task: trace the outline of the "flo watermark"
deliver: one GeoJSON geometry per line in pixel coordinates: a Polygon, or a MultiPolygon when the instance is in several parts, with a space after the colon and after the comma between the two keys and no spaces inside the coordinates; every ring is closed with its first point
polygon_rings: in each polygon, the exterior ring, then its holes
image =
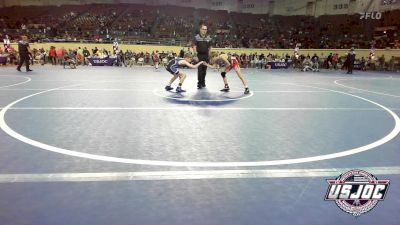
{"type": "Polygon", "coordinates": [[[382,18],[382,13],[380,12],[363,12],[365,13],[360,13],[360,19],[364,19],[366,20],[368,19],[379,20],[382,18]]]}

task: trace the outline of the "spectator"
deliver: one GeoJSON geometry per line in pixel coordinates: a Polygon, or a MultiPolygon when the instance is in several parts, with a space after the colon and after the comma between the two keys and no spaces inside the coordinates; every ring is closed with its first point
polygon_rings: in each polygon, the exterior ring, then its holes
{"type": "Polygon", "coordinates": [[[361,70],[363,71],[366,71],[366,65],[367,63],[364,57],[362,57],[360,61],[361,66],[361,70]]]}
{"type": "Polygon", "coordinates": [[[125,66],[126,68],[129,64],[129,67],[132,67],[133,63],[133,54],[131,50],[126,50],[125,55],[125,66]]]}
{"type": "Polygon", "coordinates": [[[84,65],[88,65],[88,58],[90,55],[90,53],[86,47],[84,47],[83,51],[82,51],[84,59],[84,65]]]}
{"type": "Polygon", "coordinates": [[[332,67],[332,55],[333,57],[332,53],[330,53],[327,58],[326,63],[326,69],[331,69],[332,67]]]}
{"type": "Polygon", "coordinates": [[[395,61],[396,61],[394,56],[393,55],[389,61],[389,70],[391,71],[395,71],[395,61]]]}
{"type": "Polygon", "coordinates": [[[52,65],[56,65],[57,64],[56,60],[57,56],[56,48],[53,46],[51,46],[49,52],[50,62],[51,60],[52,65]]]}
{"type": "Polygon", "coordinates": [[[314,54],[312,58],[311,57],[312,65],[314,66],[312,66],[315,71],[319,71],[319,56],[318,58],[317,54],[314,54]]]}
{"type": "Polygon", "coordinates": [[[385,57],[383,54],[379,59],[379,69],[380,71],[384,71],[385,67],[385,57]]]}
{"type": "Polygon", "coordinates": [[[95,56],[93,57],[99,56],[99,51],[97,47],[96,46],[93,50],[92,48],[92,56],[95,56]]]}
{"type": "Polygon", "coordinates": [[[336,53],[334,54],[332,54],[331,58],[331,62],[333,69],[337,70],[339,68],[337,67],[338,61],[338,54],[336,53]]]}
{"type": "Polygon", "coordinates": [[[58,49],[57,52],[57,62],[59,65],[63,65],[63,62],[65,54],[65,49],[62,47],[58,49]]]}

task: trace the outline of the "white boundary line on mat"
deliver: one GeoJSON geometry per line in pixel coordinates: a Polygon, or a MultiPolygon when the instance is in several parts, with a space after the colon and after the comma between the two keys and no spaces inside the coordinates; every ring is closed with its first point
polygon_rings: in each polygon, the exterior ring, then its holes
{"type": "MultiPolygon", "coordinates": [[[[16,183],[39,182],[92,182],[115,181],[154,180],[184,180],[207,179],[238,179],[261,178],[289,178],[320,177],[335,177],[354,168],[331,168],[329,169],[288,169],[254,170],[210,170],[188,171],[163,171],[141,172],[107,172],[85,173],[57,173],[35,174],[0,174],[0,183],[16,183]]],[[[363,168],[355,168],[357,169],[361,169],[375,175],[396,175],[400,174],[400,167],[367,167],[363,168]]]]}
{"type": "Polygon", "coordinates": [[[357,88],[350,86],[339,83],[339,81],[352,80],[357,80],[354,78],[350,79],[339,79],[334,81],[334,82],[336,85],[351,89],[360,91],[367,92],[380,95],[388,96],[396,98],[400,98],[400,96],[396,95],[388,94],[388,93],[372,91],[370,90],[357,88]]]}
{"type": "Polygon", "coordinates": [[[0,90],[4,89],[5,88],[11,87],[19,85],[30,82],[32,79],[29,77],[24,76],[12,75],[0,75],[0,77],[5,77],[3,76],[9,77],[18,78],[20,77],[28,79],[26,80],[25,81],[13,84],[4,86],[0,86],[0,90]]]}

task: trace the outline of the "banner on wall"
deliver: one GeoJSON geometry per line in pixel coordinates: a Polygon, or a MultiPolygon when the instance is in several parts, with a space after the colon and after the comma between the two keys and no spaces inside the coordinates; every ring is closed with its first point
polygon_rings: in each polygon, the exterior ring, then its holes
{"type": "Polygon", "coordinates": [[[115,60],[117,59],[115,58],[88,58],[89,61],[92,66],[111,66],[113,65],[115,60]]]}

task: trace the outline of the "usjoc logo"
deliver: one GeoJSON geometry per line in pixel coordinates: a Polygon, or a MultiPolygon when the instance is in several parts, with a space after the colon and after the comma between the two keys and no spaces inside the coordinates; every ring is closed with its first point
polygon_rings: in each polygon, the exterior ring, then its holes
{"type": "Polygon", "coordinates": [[[100,59],[102,60],[93,60],[94,63],[108,63],[108,60],[104,59],[100,59]]]}
{"type": "Polygon", "coordinates": [[[325,198],[326,201],[335,201],[338,207],[344,211],[353,215],[354,216],[358,216],[371,210],[376,206],[379,201],[383,201],[386,195],[390,181],[388,180],[378,180],[374,175],[362,170],[351,170],[332,180],[328,179],[327,181],[329,185],[325,198]]]}

